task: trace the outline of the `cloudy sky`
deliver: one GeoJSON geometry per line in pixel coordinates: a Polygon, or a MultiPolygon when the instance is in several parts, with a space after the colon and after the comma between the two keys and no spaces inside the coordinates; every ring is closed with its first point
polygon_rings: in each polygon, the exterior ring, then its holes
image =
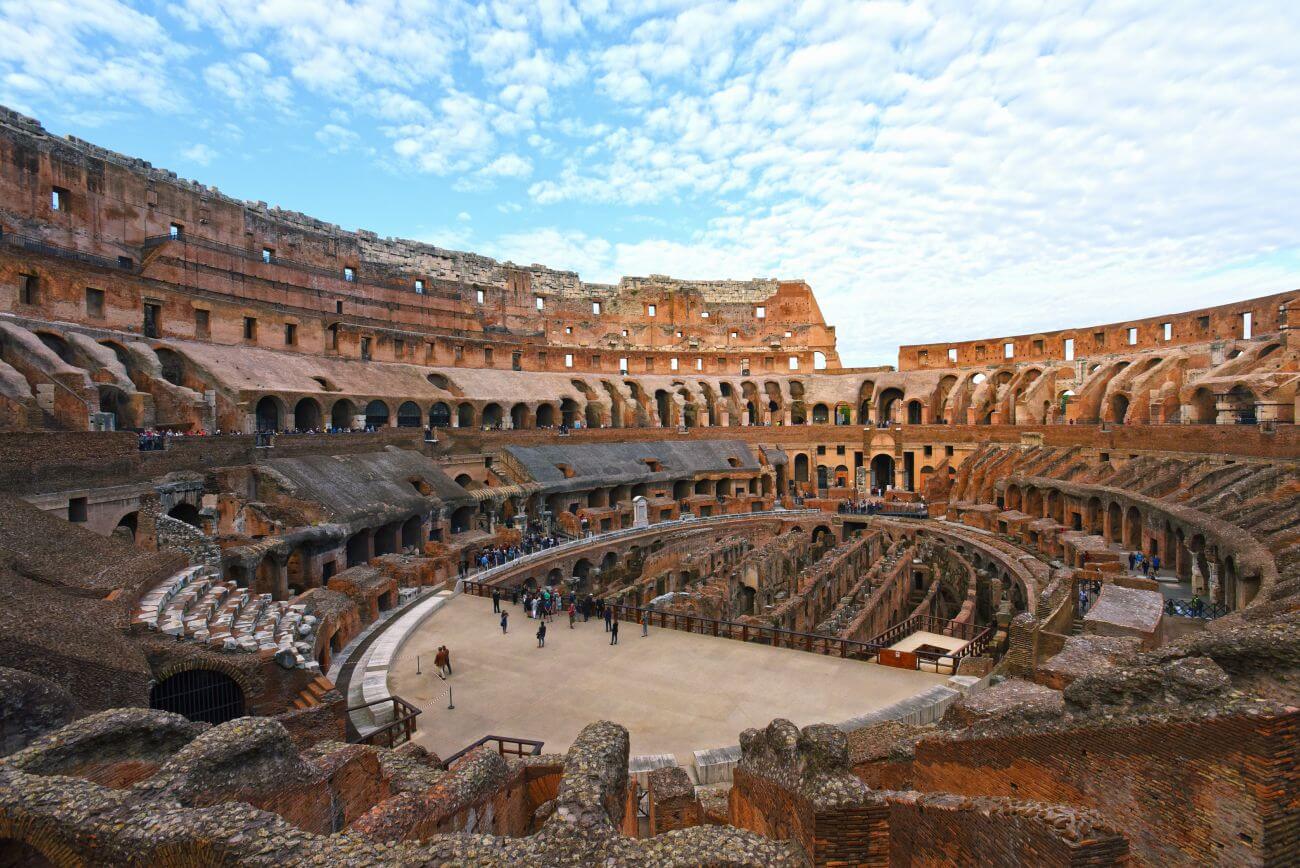
{"type": "Polygon", "coordinates": [[[659,0],[512,0],[477,4],[432,0],[0,0],[0,102],[40,118],[55,133],[77,135],[250,199],[260,199],[352,227],[576,271],[589,281],[655,273],[684,277],[802,277],[812,283],[848,364],[893,363],[898,343],[989,337],[1169,312],[1300,287],[1300,2],[1166,0],[696,3],[659,0]]]}

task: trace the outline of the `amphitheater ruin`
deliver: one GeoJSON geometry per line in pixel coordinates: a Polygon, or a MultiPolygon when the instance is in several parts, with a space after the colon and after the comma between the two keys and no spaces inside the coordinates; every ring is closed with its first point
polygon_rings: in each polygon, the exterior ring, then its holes
{"type": "Polygon", "coordinates": [[[654,275],[595,285],[569,273],[386,238],[243,200],[0,110],[0,865],[414,864],[535,865],[1300,865],[1300,395],[1300,291],[1146,319],[900,348],[897,367],[844,368],[812,290],[803,280],[689,281],[654,275]],[[537,620],[526,607],[544,591],[560,611],[537,620]]]}

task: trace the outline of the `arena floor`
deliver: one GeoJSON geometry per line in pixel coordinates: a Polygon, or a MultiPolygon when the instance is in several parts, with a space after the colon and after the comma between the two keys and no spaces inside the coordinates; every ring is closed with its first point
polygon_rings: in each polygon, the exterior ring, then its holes
{"type": "Polygon", "coordinates": [[[657,628],[644,639],[637,624],[622,624],[619,645],[610,647],[603,623],[594,619],[571,630],[565,616],[548,625],[546,648],[536,648],[537,622],[524,617],[522,607],[502,604],[510,612],[509,633],[503,636],[489,598],[456,596],[415,630],[389,672],[390,691],[422,708],[416,742],[445,757],[487,734],[544,740],[546,752],[565,750],[585,724],[603,717],[625,725],[631,733],[631,754],[671,753],[688,766],[694,750],[737,744],[739,732],[783,716],[802,726],[816,722],[839,722],[895,702],[946,681],[948,676],[889,668],[873,664],[657,628]],[[451,650],[455,710],[447,710],[446,685],[433,674],[433,652],[444,643],[451,650]],[[415,654],[419,654],[422,674],[416,674],[415,654]]]}

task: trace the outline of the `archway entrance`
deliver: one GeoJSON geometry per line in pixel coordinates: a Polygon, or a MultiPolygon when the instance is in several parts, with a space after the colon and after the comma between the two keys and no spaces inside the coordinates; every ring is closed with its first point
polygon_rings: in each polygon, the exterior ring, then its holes
{"type": "Polygon", "coordinates": [[[871,487],[875,489],[882,490],[894,485],[895,479],[895,462],[893,457],[887,454],[878,454],[871,459],[870,467],[871,487]]]}
{"type": "Polygon", "coordinates": [[[181,714],[191,720],[208,722],[217,725],[245,715],[245,698],[242,690],[234,680],[223,673],[207,669],[193,669],[178,673],[155,685],[150,692],[150,708],[181,714]]]}
{"type": "Polygon", "coordinates": [[[342,399],[334,403],[331,409],[331,427],[336,430],[352,430],[356,414],[355,405],[347,399],[342,399]]]}
{"type": "Polygon", "coordinates": [[[294,427],[301,431],[320,430],[322,421],[322,416],[320,406],[316,401],[310,398],[303,398],[295,405],[294,414],[294,427]]]}
{"type": "Polygon", "coordinates": [[[429,413],[429,423],[431,427],[438,428],[450,427],[451,417],[451,411],[447,404],[441,402],[437,402],[431,407],[429,413]]]}
{"type": "Polygon", "coordinates": [[[256,430],[260,432],[273,432],[281,428],[281,418],[279,404],[275,397],[266,396],[259,400],[255,408],[256,430]]]}

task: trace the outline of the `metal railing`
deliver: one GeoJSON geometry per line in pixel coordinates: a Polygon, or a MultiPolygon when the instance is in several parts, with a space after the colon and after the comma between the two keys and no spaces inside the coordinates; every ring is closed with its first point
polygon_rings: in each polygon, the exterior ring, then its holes
{"type": "Polygon", "coordinates": [[[466,747],[443,760],[442,768],[449,769],[454,762],[479,747],[490,742],[496,742],[498,754],[504,756],[536,756],[541,754],[544,741],[494,735],[486,735],[466,747]]]}
{"type": "Polygon", "coordinates": [[[772,510],[683,520],[679,519],[654,523],[640,527],[623,528],[605,533],[578,537],[559,545],[538,550],[473,574],[479,583],[487,583],[506,572],[531,563],[547,559],[555,555],[579,549],[589,545],[599,545],[617,541],[628,537],[680,528],[698,528],[729,523],[737,523],[755,518],[805,518],[821,516],[829,521],[831,514],[809,508],[808,510],[772,510]]]}
{"type": "Polygon", "coordinates": [[[427,281],[423,292],[415,293],[414,287],[387,281],[363,278],[363,269],[360,263],[353,270],[353,278],[347,278],[342,267],[335,269],[273,255],[268,258],[260,251],[254,251],[209,239],[194,237],[183,233],[178,235],[167,234],[147,237],[142,244],[142,249],[147,250],[173,241],[214,251],[252,262],[285,267],[294,270],[335,279],[342,282],[367,285],[399,290],[409,290],[414,294],[437,297],[450,300],[460,300],[461,296],[455,292],[430,286],[427,281]]]}
{"type": "Polygon", "coordinates": [[[0,230],[0,240],[9,245],[21,248],[32,252],[74,260],[101,267],[128,270],[132,270],[133,264],[128,258],[124,257],[115,260],[108,257],[87,253],[71,248],[51,243],[37,238],[0,230]]]}
{"type": "Polygon", "coordinates": [[[1228,606],[1223,603],[1215,602],[1208,603],[1201,601],[1194,603],[1190,600],[1178,600],[1170,599],[1165,601],[1165,610],[1166,614],[1187,618],[1207,620],[1213,620],[1228,615],[1231,611],[1228,606]]]}
{"type": "Polygon", "coordinates": [[[349,706],[348,714],[378,705],[391,702],[394,720],[360,736],[357,743],[379,746],[392,747],[411,740],[416,729],[416,718],[422,713],[420,709],[396,695],[354,706],[349,706]]]}
{"type": "MultiPolygon", "coordinates": [[[[934,632],[966,639],[969,643],[961,649],[950,652],[914,651],[918,670],[925,664],[935,666],[937,670],[955,673],[956,661],[963,657],[978,655],[988,649],[993,629],[921,615],[913,616],[870,642],[865,642],[826,635],[660,610],[617,603],[606,603],[622,623],[639,625],[642,615],[648,618],[650,626],[790,649],[847,659],[870,660],[891,644],[921,629],[933,628],[934,632]]],[[[467,579],[462,582],[462,593],[474,596],[489,596],[498,586],[467,579]]]]}

